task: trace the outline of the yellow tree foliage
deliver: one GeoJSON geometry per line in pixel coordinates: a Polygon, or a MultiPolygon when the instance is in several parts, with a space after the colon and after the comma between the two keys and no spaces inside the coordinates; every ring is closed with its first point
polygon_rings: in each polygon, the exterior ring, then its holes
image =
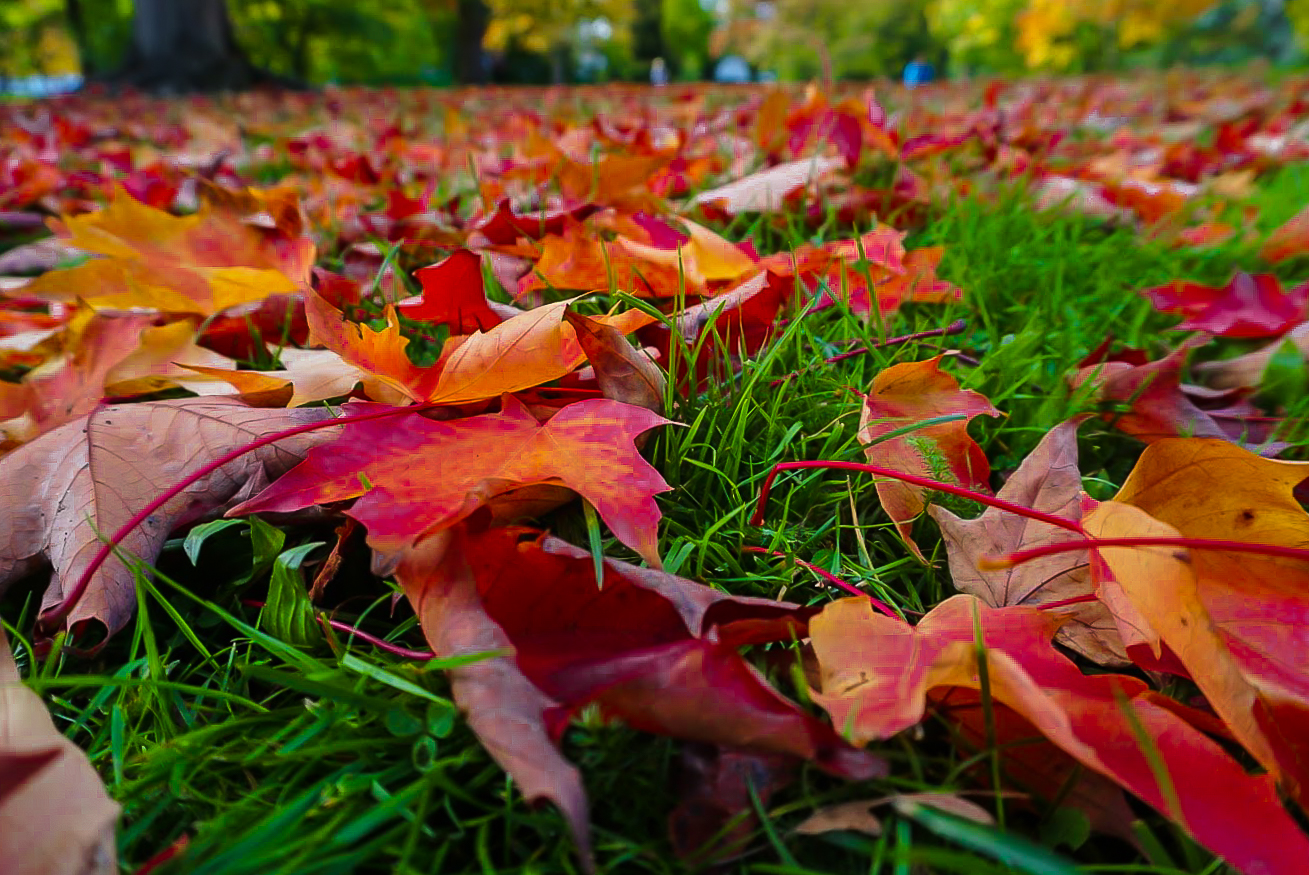
{"type": "Polygon", "coordinates": [[[1028,68],[1066,69],[1077,59],[1079,50],[1075,37],[1080,27],[1090,25],[1101,30],[1105,38],[1115,41],[1118,47],[1127,49],[1159,42],[1175,28],[1216,6],[1216,0],[1030,0],[1016,18],[1017,46],[1028,68]]]}
{"type": "Polygon", "coordinates": [[[1295,33],[1297,41],[1302,48],[1309,49],[1309,0],[1286,0],[1284,9],[1295,33]]]}
{"type": "Polygon", "coordinates": [[[580,28],[589,22],[605,22],[614,38],[621,38],[628,33],[634,13],[634,0],[487,0],[492,13],[492,20],[483,43],[490,50],[502,50],[514,43],[533,52],[550,53],[575,44],[579,38],[580,28]]]}
{"type": "Polygon", "coordinates": [[[1028,0],[929,0],[926,11],[929,28],[933,36],[947,47],[953,63],[965,68],[980,66],[990,69],[1007,69],[1021,62],[1014,50],[1014,31],[1016,19],[1026,6],[1028,0]]]}

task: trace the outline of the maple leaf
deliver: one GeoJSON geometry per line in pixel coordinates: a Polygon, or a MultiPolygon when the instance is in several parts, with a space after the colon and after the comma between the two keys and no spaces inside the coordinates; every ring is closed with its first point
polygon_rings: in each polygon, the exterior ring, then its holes
{"type": "MultiPolygon", "coordinates": [[[[978,564],[984,555],[1001,555],[1069,540],[1066,530],[989,506],[979,518],[964,520],[939,505],[926,509],[941,529],[946,544],[952,581],[958,591],[976,596],[990,606],[1027,605],[1034,607],[1093,594],[1088,551],[1055,554],[1002,570],[980,570],[978,564]]],[[[1052,428],[1001,488],[996,497],[1077,523],[1081,518],[1082,481],[1077,462],[1077,420],[1052,428]]],[[[1056,631],[1056,640],[1100,664],[1121,665],[1131,664],[1109,610],[1099,599],[1057,609],[1068,618],[1056,631]]]]}
{"type": "MultiPolygon", "coordinates": [[[[546,305],[505,320],[488,331],[448,339],[436,364],[431,367],[414,366],[404,351],[409,341],[401,335],[399,323],[392,305],[385,310],[387,328],[377,331],[366,325],[345,321],[341,313],[320,297],[310,292],[306,298],[306,311],[313,339],[339,354],[346,361],[372,374],[376,379],[402,395],[416,401],[451,405],[485,400],[550,382],[572,371],[586,358],[572,327],[562,318],[572,300],[546,305]]],[[[629,310],[615,315],[596,317],[600,323],[613,325],[625,335],[655,320],[641,311],[629,310]]]]}
{"type": "Polygon", "coordinates": [[[298,225],[282,240],[245,221],[245,210],[269,206],[283,217],[292,204],[266,196],[226,192],[211,187],[199,213],[179,218],[143,204],[119,188],[107,209],[82,216],[66,216],[59,228],[71,246],[102,256],[75,267],[47,272],[24,287],[25,294],[56,300],[71,300],[80,296],[91,307],[121,309],[144,307],[169,312],[211,315],[229,307],[299,290],[307,284],[315,250],[311,240],[298,234],[298,225]]]}
{"type": "Polygon", "coordinates": [[[333,351],[324,349],[310,350],[285,348],[279,354],[284,370],[243,370],[195,365],[183,365],[185,369],[222,381],[237,391],[244,403],[260,407],[296,407],[349,394],[357,384],[363,383],[369,396],[383,402],[398,405],[405,403],[406,397],[369,373],[345,361],[333,351]]]}
{"type": "Polygon", "coordinates": [[[1181,314],[1187,318],[1175,330],[1204,331],[1217,336],[1240,338],[1276,337],[1309,318],[1309,282],[1285,291],[1275,275],[1238,272],[1225,286],[1215,287],[1179,280],[1141,292],[1160,311],[1181,314]]]}
{"type": "Polygon", "coordinates": [[[481,257],[470,250],[460,249],[438,263],[416,270],[414,275],[424,289],[420,300],[409,307],[402,301],[398,306],[405,315],[413,319],[449,326],[452,334],[470,334],[477,331],[488,331],[503,320],[489,307],[485,294],[481,257]]]}
{"type": "Polygon", "coordinates": [[[787,198],[812,183],[822,181],[845,165],[843,159],[832,157],[817,157],[783,163],[751,174],[716,188],[701,192],[691,199],[690,205],[706,205],[730,217],[749,212],[779,212],[787,198]]]}
{"type": "MultiPolygon", "coordinates": [[[[1262,436],[1257,432],[1246,434],[1250,427],[1241,417],[1221,421],[1198,405],[1182,388],[1181,371],[1191,351],[1207,343],[1204,339],[1192,337],[1162,359],[1140,365],[1114,361],[1082,367],[1069,380],[1076,387],[1092,381],[1096,400],[1129,405],[1127,410],[1103,413],[1102,417],[1116,428],[1147,443],[1180,436],[1208,437],[1254,443],[1262,436]]],[[[1270,444],[1261,448],[1266,452],[1276,452],[1282,445],[1270,444]]]]}
{"type": "Polygon", "coordinates": [[[998,712],[1015,711],[1039,733],[1086,768],[1111,779],[1173,820],[1201,843],[1244,871],[1289,874],[1302,869],[1309,841],[1282,806],[1270,775],[1253,776],[1187,719],[1191,710],[1161,697],[1136,678],[1117,674],[1085,675],[1050,643],[1060,618],[1038,609],[1023,607],[992,608],[962,594],[939,604],[915,627],[873,611],[865,599],[843,599],[828,605],[810,621],[810,636],[821,671],[821,688],[812,696],[857,743],[888,737],[921,722],[930,698],[944,705],[949,717],[954,689],[982,690],[980,661],[986,660],[986,689],[998,712]]]}
{"type": "Polygon", "coordinates": [[[0,627],[0,858],[8,875],[109,875],[117,871],[114,827],[119,811],[84,752],[57,730],[39,697],[23,685],[4,630],[0,627]]]}
{"type": "MultiPolygon", "coordinates": [[[[500,517],[528,516],[539,508],[516,505],[516,490],[537,484],[569,487],[590,502],[618,538],[658,568],[657,527],[660,514],[653,496],[669,488],[662,478],[637,452],[632,442],[640,433],[670,422],[646,409],[604,399],[590,399],[567,405],[543,425],[513,396],[503,396],[501,412],[442,422],[416,417],[348,424],[338,441],[309,452],[307,459],[264,492],[233,509],[231,514],[298,510],[312,505],[359,498],[348,514],[368,529],[368,544],[385,556],[392,556],[411,543],[454,525],[486,505],[500,517]]],[[[366,403],[350,403],[343,408],[350,415],[384,407],[366,403]]]]}
{"type": "Polygon", "coordinates": [[[21,387],[24,398],[20,420],[7,422],[3,428],[11,440],[25,441],[84,415],[96,407],[105,393],[105,383],[110,373],[138,349],[142,332],[153,322],[153,317],[143,314],[102,314],[83,308],[70,322],[59,338],[64,349],[62,354],[25,375],[21,387]]]}
{"type": "MultiPolygon", "coordinates": [[[[943,355],[925,361],[898,363],[878,373],[863,405],[858,436],[869,463],[954,484],[988,494],[989,464],[980,446],[967,434],[967,422],[977,415],[1001,415],[984,396],[971,390],[961,390],[956,379],[939,368],[943,355]],[[903,436],[885,437],[893,432],[938,416],[962,415],[964,420],[926,426],[903,436]]],[[[929,503],[925,489],[898,481],[879,481],[876,486],[880,501],[908,547],[920,559],[926,561],[911,536],[912,522],[929,503]]]]}
{"type": "Polygon", "coordinates": [[[585,795],[576,769],[561,756],[556,744],[570,714],[590,702],[637,729],[697,741],[811,760],[834,774],[860,779],[882,774],[886,766],[880,759],[854,751],[831,729],[776,693],[734,649],[743,641],[787,640],[801,628],[809,610],[769,600],[733,598],[692,581],[606,559],[600,588],[591,554],[551,538],[520,541],[525,530],[501,528],[467,534],[461,526],[405,552],[395,572],[435,653],[441,657],[496,653],[451,671],[453,696],[493,758],[512,775],[527,799],[551,799],[562,810],[584,859],[590,858],[585,795]],[[744,637],[732,629],[745,626],[744,637]]]}
{"type": "MultiPolygon", "coordinates": [[[[180,399],[169,401],[100,407],[82,420],[66,424],[0,458],[0,590],[48,562],[54,572],[43,599],[44,610],[60,604],[101,546],[99,534],[112,534],[156,496],[208,461],[265,435],[329,418],[331,413],[323,409],[265,410],[251,408],[229,399],[180,399]]],[[[301,460],[307,448],[331,438],[333,429],[325,428],[270,445],[232,461],[190,486],[121,540],[122,549],[146,563],[154,562],[171,531],[253,493],[301,460]]],[[[113,557],[97,570],[90,587],[67,616],[68,627],[98,619],[111,635],[127,621],[135,606],[132,570],[113,557]]]]}
{"type": "Polygon", "coordinates": [[[566,227],[562,235],[549,235],[540,242],[541,252],[531,272],[518,283],[516,297],[520,299],[532,292],[545,289],[591,291],[607,291],[612,288],[642,297],[674,297],[681,293],[700,294],[707,290],[707,280],[686,248],[663,249],[620,235],[611,240],[604,239],[593,229],[577,223],[566,227]]]}
{"type": "MultiPolygon", "coordinates": [[[[1149,625],[1156,648],[1161,641],[1174,653],[1240,742],[1302,802],[1309,798],[1309,757],[1305,750],[1309,716],[1309,568],[1304,562],[1216,549],[1180,551],[1174,548],[1099,547],[1108,571],[1149,625]]],[[[1309,476],[1309,463],[1265,459],[1222,440],[1172,439],[1148,447],[1118,494],[1087,517],[1083,525],[1091,537],[1179,536],[1297,547],[1309,546],[1309,515],[1295,498],[1294,489],[1309,476]]]]}

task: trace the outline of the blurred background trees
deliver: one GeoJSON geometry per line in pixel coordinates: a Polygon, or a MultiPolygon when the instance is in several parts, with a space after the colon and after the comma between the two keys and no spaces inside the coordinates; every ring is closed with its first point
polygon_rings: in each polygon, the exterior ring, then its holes
{"type": "MultiPolygon", "coordinates": [[[[952,75],[1097,71],[1176,63],[1242,63],[1258,59],[1285,65],[1305,64],[1309,45],[1309,0],[864,0],[852,3],[847,0],[226,0],[233,38],[242,55],[259,69],[307,82],[446,83],[644,80],[658,57],[675,79],[703,79],[720,59],[731,54],[783,79],[897,77],[908,61],[919,58],[952,75]]],[[[133,0],[1,0],[0,5],[0,77],[102,75],[121,68],[133,43],[133,0]]]]}

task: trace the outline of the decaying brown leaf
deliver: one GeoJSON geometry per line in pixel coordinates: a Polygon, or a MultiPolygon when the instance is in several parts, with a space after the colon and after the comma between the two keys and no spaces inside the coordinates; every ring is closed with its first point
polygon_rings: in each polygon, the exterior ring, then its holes
{"type": "MultiPolygon", "coordinates": [[[[54,572],[42,603],[45,609],[58,605],[82,574],[101,545],[99,535],[109,536],[163,491],[209,461],[265,435],[329,418],[325,409],[272,410],[252,408],[229,399],[191,398],[140,404],[106,406],[40,437],[0,460],[0,589],[48,563],[54,572]]],[[[306,450],[335,436],[339,429],[325,428],[280,441],[238,458],[195,483],[134,529],[120,544],[127,553],[152,563],[171,530],[259,492],[268,482],[302,460],[306,450]]],[[[134,608],[132,571],[113,557],[97,571],[89,589],[65,620],[69,628],[86,620],[99,620],[111,635],[125,623],[134,608]]]]}
{"type": "MultiPolygon", "coordinates": [[[[1022,605],[1037,606],[1093,594],[1087,551],[1059,553],[1003,570],[979,571],[978,560],[985,555],[999,555],[1075,539],[1073,534],[1049,524],[990,507],[976,519],[965,520],[935,504],[927,511],[939,524],[947,546],[950,571],[956,590],[977,596],[991,606],[1022,605]]],[[[1077,522],[1081,517],[1081,478],[1077,463],[1077,420],[1070,420],[1052,429],[1013,474],[998,493],[999,498],[1077,522]]],[[[1102,665],[1127,665],[1130,661],[1111,615],[1103,603],[1095,600],[1058,609],[1072,618],[1057,631],[1056,640],[1102,665]]]]}

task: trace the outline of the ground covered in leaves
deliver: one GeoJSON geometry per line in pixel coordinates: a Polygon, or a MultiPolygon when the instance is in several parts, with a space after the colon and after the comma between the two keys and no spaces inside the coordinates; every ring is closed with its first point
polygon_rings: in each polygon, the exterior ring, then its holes
{"type": "Polygon", "coordinates": [[[709,865],[751,872],[1300,872],[1309,856],[1309,512],[1309,80],[1182,72],[1133,78],[866,88],[334,91],[165,101],[87,96],[0,105],[0,604],[7,639],[0,676],[0,857],[29,872],[137,872],[243,873],[679,871],[709,865]]]}

